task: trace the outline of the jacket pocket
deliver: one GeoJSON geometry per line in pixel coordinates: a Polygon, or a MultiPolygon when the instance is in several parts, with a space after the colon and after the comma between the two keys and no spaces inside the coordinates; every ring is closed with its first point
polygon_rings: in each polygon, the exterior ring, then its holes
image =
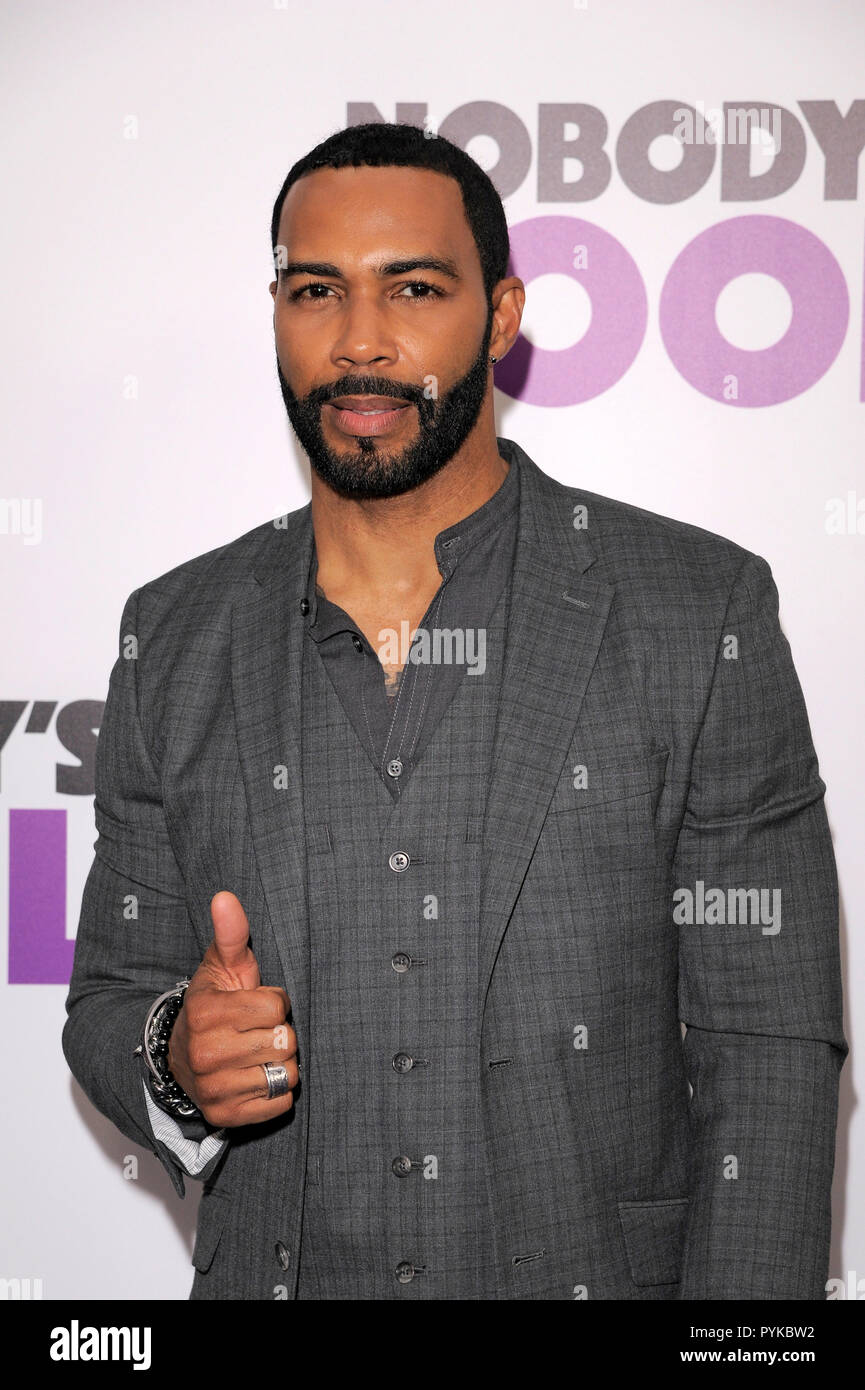
{"type": "Polygon", "coordinates": [[[682,1259],[690,1202],[688,1198],[651,1201],[619,1201],[618,1208],[626,1251],[633,1281],[639,1287],[677,1283],[681,1278],[682,1259]]]}
{"type": "Polygon", "coordinates": [[[227,1196],[213,1192],[203,1192],[201,1199],[198,1214],[196,1237],[190,1263],[201,1272],[206,1272],[210,1267],[224,1229],[225,1222],[229,1212],[230,1200],[227,1196]]]}
{"type": "Polygon", "coordinates": [[[571,750],[564,772],[555,789],[549,809],[552,814],[566,814],[616,803],[648,793],[653,793],[653,801],[657,801],[664,787],[665,775],[670,753],[668,749],[636,748],[614,754],[582,752],[577,759],[571,750]],[[574,771],[582,766],[586,768],[587,786],[574,787],[574,771]]]}

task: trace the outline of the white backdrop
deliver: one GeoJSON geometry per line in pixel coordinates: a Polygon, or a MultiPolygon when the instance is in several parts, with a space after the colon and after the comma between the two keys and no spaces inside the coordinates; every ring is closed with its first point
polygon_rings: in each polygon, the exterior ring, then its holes
{"type": "MultiPolygon", "coordinates": [[[[479,132],[462,143],[491,173],[498,160],[516,185],[502,192],[516,247],[543,264],[549,218],[574,218],[574,243],[606,235],[624,247],[647,297],[644,334],[636,298],[620,309],[619,331],[634,338],[634,359],[620,377],[588,399],[548,404],[496,390],[497,426],[557,478],[725,534],[771,563],[818,750],[840,873],[848,1039],[854,1049],[863,1025],[862,609],[865,537],[855,530],[863,467],[863,195],[855,158],[865,64],[865,22],[859,0],[730,0],[724,5],[638,0],[457,0],[417,7],[394,3],[203,0],[75,0],[47,9],[9,0],[2,6],[3,308],[6,344],[0,383],[4,440],[0,514],[3,667],[0,685],[0,968],[3,1143],[0,1277],[39,1280],[42,1297],[186,1298],[198,1184],[181,1204],[158,1162],[103,1121],[69,1075],[60,1047],[66,982],[40,979],[63,970],[93,847],[92,749],[127,594],[158,574],[308,500],[308,470],[288,426],[274,368],[269,223],[273,201],[292,162],[333,130],[375,115],[479,132]],[[720,334],[758,368],[801,308],[823,317],[818,333],[799,334],[785,368],[768,373],[769,401],[712,397],[694,383],[701,353],[673,341],[684,321],[661,298],[676,257],[709,229],[741,218],[769,218],[777,246],[799,239],[799,290],[764,270],[740,276],[727,252],[697,243],[706,268],[731,267],[713,314],[720,334]],[[714,148],[705,180],[660,201],[634,180],[633,136],[659,101],[710,113],[728,102],[790,113],[773,184],[771,147],[753,146],[748,184],[733,185],[735,150],[714,148]],[[592,187],[603,159],[562,159],[561,139],[577,135],[551,107],[582,105],[603,114],[610,178],[592,187]],[[843,499],[842,530],[827,530],[827,502],[843,499]]],[[[865,1162],[853,1056],[843,1070],[831,1274],[865,1298],[865,1162]]],[[[538,349],[566,350],[611,310],[553,258],[528,283],[525,333],[538,349]]],[[[648,158],[669,190],[684,149],[669,135],[648,145],[648,158]]],[[[562,371],[551,357],[531,390],[556,382],[586,395],[591,370],[562,371]]],[[[729,228],[734,248],[752,246],[755,223],[729,228]]]]}

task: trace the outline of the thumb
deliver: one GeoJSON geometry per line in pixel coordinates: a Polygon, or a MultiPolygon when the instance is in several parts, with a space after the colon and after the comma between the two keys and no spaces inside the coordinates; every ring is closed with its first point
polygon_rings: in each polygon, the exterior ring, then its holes
{"type": "Polygon", "coordinates": [[[223,890],[217,893],[211,901],[211,915],[213,927],[213,964],[219,975],[225,977],[225,983],[219,982],[219,987],[226,989],[254,989],[259,987],[261,982],[257,961],[248,943],[250,932],[248,920],[244,909],[238,898],[232,892],[223,890]]]}

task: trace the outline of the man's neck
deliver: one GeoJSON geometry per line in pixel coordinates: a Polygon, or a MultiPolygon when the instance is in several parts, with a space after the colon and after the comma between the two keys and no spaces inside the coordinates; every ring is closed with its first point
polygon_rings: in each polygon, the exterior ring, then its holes
{"type": "Polygon", "coordinates": [[[393,498],[357,501],[342,498],[313,474],[311,505],[318,566],[317,582],[335,602],[352,595],[366,595],[372,602],[404,599],[408,604],[437,588],[441,581],[433,549],[436,535],[473,513],[495,494],[509,471],[509,464],[500,457],[494,436],[490,447],[480,452],[459,452],[439,473],[411,492],[393,498]]]}

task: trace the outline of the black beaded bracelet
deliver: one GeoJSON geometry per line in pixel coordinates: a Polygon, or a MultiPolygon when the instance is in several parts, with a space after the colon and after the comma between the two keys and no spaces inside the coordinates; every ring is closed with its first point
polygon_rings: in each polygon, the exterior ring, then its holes
{"type": "Polygon", "coordinates": [[[135,1050],[135,1055],[143,1055],[151,1074],[150,1089],[157,1104],[168,1112],[186,1118],[202,1118],[201,1112],[173,1077],[168,1065],[168,1045],[171,1031],[182,1006],[185,992],[190,982],[188,978],[184,978],[158,998],[151,1007],[145,1023],[143,1041],[135,1050]]]}

